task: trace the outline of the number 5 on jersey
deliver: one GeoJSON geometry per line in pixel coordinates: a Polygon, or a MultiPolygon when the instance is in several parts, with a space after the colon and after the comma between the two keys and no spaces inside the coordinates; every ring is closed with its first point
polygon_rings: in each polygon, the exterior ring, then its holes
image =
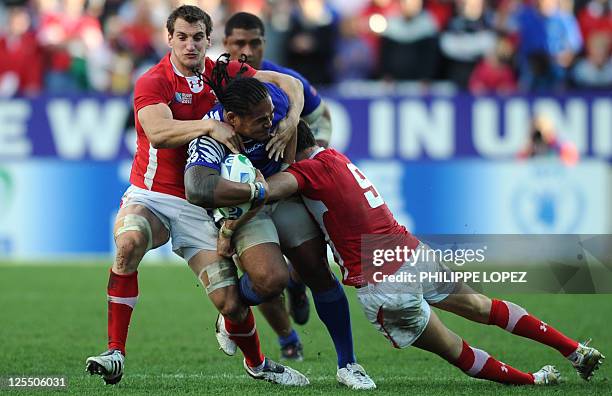
{"type": "Polygon", "coordinates": [[[368,203],[371,208],[376,208],[384,204],[384,200],[366,176],[362,174],[360,170],[352,163],[346,163],[348,168],[361,188],[368,191],[365,192],[364,195],[368,203]]]}

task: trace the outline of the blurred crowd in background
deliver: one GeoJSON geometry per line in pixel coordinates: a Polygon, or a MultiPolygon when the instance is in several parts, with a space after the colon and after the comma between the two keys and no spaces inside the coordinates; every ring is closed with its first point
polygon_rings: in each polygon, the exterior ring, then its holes
{"type": "Polygon", "coordinates": [[[172,8],[182,4],[196,4],[210,14],[214,22],[211,47],[207,54],[214,59],[223,52],[224,21],[236,11],[246,11],[259,15],[266,23],[266,58],[298,70],[318,87],[350,81],[374,80],[387,82],[414,81],[424,86],[440,81],[450,82],[458,89],[474,93],[557,92],[568,90],[598,90],[612,88],[612,61],[610,55],[612,40],[612,0],[257,0],[2,0],[0,7],[0,97],[54,93],[100,92],[122,94],[130,92],[136,78],[168,52],[165,21],[172,8]]]}

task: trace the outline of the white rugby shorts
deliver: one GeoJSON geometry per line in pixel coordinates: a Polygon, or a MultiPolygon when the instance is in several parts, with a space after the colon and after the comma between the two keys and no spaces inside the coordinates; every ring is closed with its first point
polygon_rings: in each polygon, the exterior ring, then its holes
{"type": "MultiPolygon", "coordinates": [[[[419,285],[405,282],[382,282],[378,283],[369,283],[357,289],[357,297],[367,318],[392,344],[396,348],[406,348],[419,338],[428,323],[431,311],[429,305],[423,297],[422,291],[419,285]]],[[[397,274],[401,271],[413,271],[405,264],[395,273],[397,274]]]]}
{"type": "Polygon", "coordinates": [[[203,208],[189,203],[187,200],[171,195],[143,189],[132,185],[127,189],[122,198],[121,206],[141,205],[147,208],[160,220],[169,231],[172,243],[172,248],[174,252],[188,261],[201,250],[216,251],[218,231],[212,219],[203,208]]]}

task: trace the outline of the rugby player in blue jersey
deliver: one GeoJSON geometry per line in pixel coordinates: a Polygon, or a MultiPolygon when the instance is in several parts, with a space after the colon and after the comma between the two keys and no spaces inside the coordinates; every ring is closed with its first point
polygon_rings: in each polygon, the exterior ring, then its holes
{"type": "MultiPolygon", "coordinates": [[[[314,87],[300,74],[293,70],[264,59],[265,45],[265,30],[263,22],[255,15],[241,11],[231,16],[226,23],[224,45],[226,50],[235,61],[242,55],[246,56],[248,64],[256,70],[269,70],[293,76],[302,82],[304,95],[304,106],[300,116],[310,125],[319,146],[327,147],[331,136],[331,122],[329,110],[314,87]]],[[[286,358],[301,359],[302,347],[298,334],[291,327],[291,323],[284,306],[276,301],[271,301],[258,307],[278,336],[282,356],[286,358]]],[[[296,275],[294,271],[290,271],[290,277],[287,289],[291,316],[297,324],[304,324],[308,321],[309,307],[304,285],[296,275]]],[[[274,144],[274,138],[268,145],[274,144]]]]}
{"type": "MultiPolygon", "coordinates": [[[[322,235],[299,199],[290,199],[271,205],[267,205],[232,235],[222,225],[220,234],[232,239],[243,273],[236,285],[229,282],[226,288],[228,296],[238,292],[241,301],[252,306],[277,298],[288,284],[289,272],[283,257],[283,253],[294,262],[298,271],[307,271],[315,280],[308,285],[311,289],[317,312],[332,338],[338,357],[337,381],[354,389],[374,389],[375,385],[355,359],[354,355],[348,302],[341,286],[330,270],[327,263],[325,243],[322,235]]],[[[219,59],[208,83],[214,90],[219,102],[206,116],[230,124],[236,133],[242,136],[246,155],[265,177],[282,171],[283,164],[280,160],[268,157],[266,147],[278,122],[285,117],[290,105],[286,94],[275,86],[261,83],[252,78],[236,78],[225,84],[229,79],[224,68],[227,60],[219,59]]],[[[241,201],[253,191],[264,188],[262,184],[249,185],[231,182],[220,177],[220,168],[224,157],[231,153],[226,147],[209,138],[197,138],[190,143],[185,175],[186,196],[191,203],[206,208],[229,206],[241,201]]],[[[217,338],[223,351],[232,355],[241,335],[232,333],[224,322],[238,315],[245,308],[237,304],[221,311],[217,324],[217,338]]],[[[286,158],[295,156],[295,145],[293,155],[285,152],[286,158]]],[[[204,269],[192,268],[197,274],[204,269]]]]}

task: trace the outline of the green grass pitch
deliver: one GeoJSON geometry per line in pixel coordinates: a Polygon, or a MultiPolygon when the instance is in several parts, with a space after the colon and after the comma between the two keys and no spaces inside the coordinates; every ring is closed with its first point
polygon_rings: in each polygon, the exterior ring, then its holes
{"type": "MultiPolygon", "coordinates": [[[[67,392],[80,395],[243,394],[345,394],[354,393],[337,384],[335,378],[335,356],[331,342],[313,309],[308,325],[298,328],[305,348],[305,362],[292,364],[311,378],[311,386],[300,389],[289,389],[250,379],[243,371],[240,356],[228,357],[217,349],[213,326],[216,313],[187,267],[143,265],[140,270],[140,299],[133,316],[129,337],[125,376],[118,386],[106,386],[99,377],[84,373],[85,357],[104,351],[106,344],[106,288],[108,263],[90,262],[83,265],[20,265],[0,264],[0,376],[67,376],[69,385],[67,392]]],[[[441,314],[444,323],[474,346],[481,348],[503,361],[522,370],[534,371],[546,364],[556,364],[567,380],[559,387],[543,388],[511,387],[470,378],[436,356],[414,349],[397,351],[367,322],[355,299],[353,290],[348,290],[357,357],[379,386],[372,394],[433,395],[612,395],[612,334],[609,327],[612,314],[612,295],[522,295],[506,296],[565,333],[580,340],[592,337],[594,345],[610,357],[589,384],[580,380],[570,365],[555,351],[529,340],[510,335],[499,328],[475,324],[448,314],[441,314]]],[[[276,360],[279,354],[274,335],[258,314],[257,320],[264,351],[276,360]]],[[[14,394],[25,393],[41,394],[53,391],[0,389],[0,393],[14,394]]]]}

